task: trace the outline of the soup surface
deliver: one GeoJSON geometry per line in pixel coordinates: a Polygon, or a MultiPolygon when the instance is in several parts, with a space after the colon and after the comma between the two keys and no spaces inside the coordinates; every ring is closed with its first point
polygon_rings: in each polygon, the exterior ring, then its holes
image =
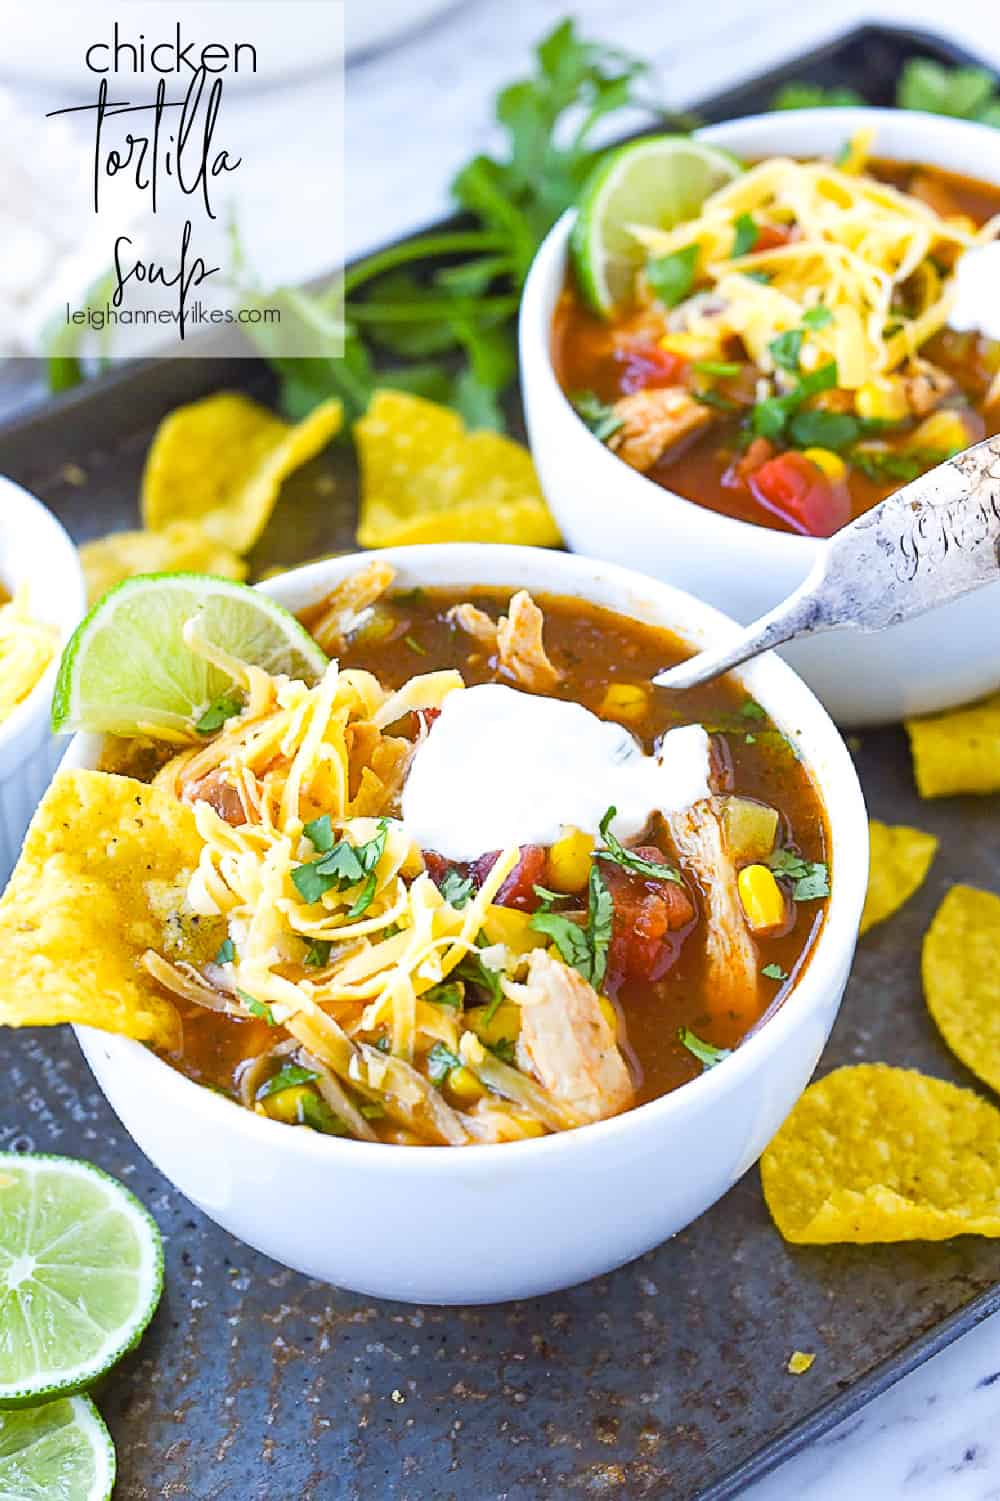
{"type": "MultiPolygon", "coordinates": [[[[404,772],[394,785],[371,720],[353,719],[346,739],[367,761],[349,770],[350,812],[361,805],[374,768],[386,789],[364,819],[324,821],[318,797],[291,881],[309,905],[291,942],[277,917],[265,973],[272,989],[248,996],[252,941],[243,915],[209,926],[183,960],[184,972],[225,999],[212,1006],[163,970],[181,1012],[184,1042],[168,1061],[194,1079],[290,1124],[358,1136],[350,1120],[363,1119],[366,1139],[405,1143],[518,1139],[598,1119],[670,1091],[724,1058],[784,997],[803,968],[823,918],[828,885],[826,825],[811,777],[762,710],[730,681],[680,695],[651,686],[651,676],[687,653],[670,634],[569,598],[517,596],[494,590],[383,593],[344,631],[344,602],[326,601],[304,620],[347,674],[369,674],[383,696],[399,692],[412,705],[428,704],[447,673],[467,686],[427,708],[391,702],[380,719],[404,772]],[[546,843],[522,838],[508,857],[509,870],[477,922],[470,957],[442,977],[433,964],[448,948],[441,940],[390,995],[376,973],[378,944],[396,944],[395,955],[433,906],[451,934],[506,856],[468,845],[468,827],[511,793],[515,820],[546,819],[528,784],[543,777],[575,809],[573,744],[607,754],[607,789],[591,789],[591,828],[555,826],[546,843]],[[499,758],[481,741],[491,783],[459,745],[458,709],[474,717],[475,693],[504,692],[501,718],[483,721],[483,735],[510,736],[499,758]],[[399,843],[409,821],[436,813],[458,856],[399,843]],[[447,807],[420,810],[418,776],[434,753],[454,788],[447,807]],[[279,1011],[288,986],[298,987],[337,1024],[331,1036],[279,1011]],[[365,907],[365,873],[336,865],[346,830],[365,863],[365,840],[384,838],[365,907]],[[567,754],[532,729],[541,710],[554,718],[555,733],[576,704],[567,754]],[[604,816],[615,798],[640,797],[620,842],[604,816]],[[707,795],[691,809],[677,787],[694,768],[707,795]],[[379,1075],[379,1059],[400,1064],[399,1077],[379,1075]],[[323,884],[324,862],[347,883],[323,884]],[[413,1101],[400,1105],[400,1082],[413,1084],[413,1101]],[[340,1039],[365,1065],[345,1062],[340,1039]],[[358,1113],[345,1122],[339,1096],[358,1113]]],[[[212,813],[199,815],[222,851],[207,884],[230,870],[230,839],[243,837],[244,882],[257,839],[247,803],[260,810],[269,774],[254,747],[267,732],[235,721],[223,731],[213,770],[204,771],[211,748],[186,752],[159,770],[156,779],[212,813]],[[236,766],[256,766],[251,793],[236,766]]],[[[127,769],[138,770],[136,747],[125,750],[127,769]]],[[[360,692],[380,696],[359,676],[360,692]]]]}
{"type": "Polygon", "coordinates": [[[702,219],[666,232],[649,231],[649,259],[636,277],[634,301],[607,320],[588,311],[571,274],[556,310],[551,349],[558,379],[594,433],[650,479],[714,511],[774,529],[826,536],[950,455],[1000,430],[1000,247],[993,246],[1000,188],[925,167],[869,162],[854,142],[855,161],[844,164],[762,162],[706,202],[702,219]],[[896,195],[883,200],[882,184],[896,195]]]}

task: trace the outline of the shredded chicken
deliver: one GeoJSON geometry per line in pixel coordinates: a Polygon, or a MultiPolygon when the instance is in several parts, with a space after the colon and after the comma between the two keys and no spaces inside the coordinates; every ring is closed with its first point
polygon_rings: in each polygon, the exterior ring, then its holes
{"type": "Polygon", "coordinates": [[[568,1106],[581,1121],[590,1122],[610,1117],[629,1108],[634,1103],[635,1089],[627,1067],[599,1003],[597,992],[573,969],[544,950],[534,950],[530,959],[527,987],[539,997],[523,1007],[518,1050],[520,1066],[533,1072],[549,1093],[568,1106]]]}
{"type": "Polygon", "coordinates": [[[910,364],[904,377],[904,391],[912,413],[918,417],[927,416],[957,389],[955,380],[947,373],[927,360],[916,358],[910,364]]]}
{"type": "Polygon", "coordinates": [[[485,612],[470,603],[463,603],[452,607],[447,611],[446,618],[490,650],[494,652],[497,648],[497,623],[485,612]]]}
{"type": "Polygon", "coordinates": [[[608,446],[633,468],[643,472],[649,470],[670,449],[683,439],[704,429],[713,419],[710,409],[695,399],[686,389],[679,387],[665,387],[644,390],[619,398],[613,409],[621,424],[608,440],[608,446]]]}
{"type": "Polygon", "coordinates": [[[394,580],[395,570],[387,563],[374,560],[365,567],[350,575],[327,596],[322,614],[310,625],[311,633],[325,652],[332,656],[338,655],[363,614],[385,593],[394,580]]]}
{"type": "Polygon", "coordinates": [[[547,656],[543,642],[544,615],[527,591],[520,590],[511,597],[507,616],[501,617],[497,627],[497,645],[500,668],[528,690],[543,693],[551,692],[561,681],[561,674],[547,656]]]}
{"type": "Polygon", "coordinates": [[[666,820],[679,860],[700,887],[706,905],[703,926],[709,969],[708,993],[713,1010],[719,1013],[745,1013],[749,997],[752,1015],[757,1015],[753,1001],[759,985],[759,964],[756,946],[746,924],[737,888],[737,871],[726,842],[718,798],[703,799],[684,811],[670,815],[666,820]]]}

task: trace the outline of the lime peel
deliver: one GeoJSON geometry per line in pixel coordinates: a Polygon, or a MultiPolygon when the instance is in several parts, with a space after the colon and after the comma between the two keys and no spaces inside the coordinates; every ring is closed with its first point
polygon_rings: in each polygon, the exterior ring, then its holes
{"type": "Polygon", "coordinates": [[[13,1412],[0,1413],[0,1496],[15,1497],[26,1482],[32,1486],[31,1495],[44,1496],[47,1501],[110,1501],[115,1484],[117,1465],[112,1438],[91,1398],[76,1396],[13,1412]]]}

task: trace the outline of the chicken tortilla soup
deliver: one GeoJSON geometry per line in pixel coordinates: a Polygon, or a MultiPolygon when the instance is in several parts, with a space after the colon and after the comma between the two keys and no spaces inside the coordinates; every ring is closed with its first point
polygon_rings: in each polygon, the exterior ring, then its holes
{"type": "Polygon", "coordinates": [[[588,307],[579,263],[556,309],[552,353],[558,378],[583,420],[624,462],[666,488],[729,517],[781,530],[825,537],[949,456],[1000,430],[1000,188],[933,169],[871,160],[872,132],[863,132],[847,143],[835,162],[769,158],[743,171],[733,162],[729,181],[708,196],[695,216],[665,228],[639,223],[621,227],[636,245],[635,272],[615,306],[588,307]]]}
{"type": "Polygon", "coordinates": [[[164,942],[141,956],[145,973],[177,1011],[178,1031],[160,1052],[183,1073],[278,1121],[372,1142],[451,1144],[509,1141],[577,1127],[658,1097],[717,1064],[776,1006],[805,963],[828,897],[827,837],[822,809],[808,772],[761,708],[730,682],[678,696],[651,686],[652,675],[684,650],[670,634],[573,599],[484,590],[393,592],[393,570],[375,562],[334,591],[304,622],[334,663],[313,687],[233,664],[241,687],[203,721],[196,741],[173,753],[152,740],[112,741],[107,768],[140,776],[190,811],[200,848],[181,911],[171,913],[164,942]]]}

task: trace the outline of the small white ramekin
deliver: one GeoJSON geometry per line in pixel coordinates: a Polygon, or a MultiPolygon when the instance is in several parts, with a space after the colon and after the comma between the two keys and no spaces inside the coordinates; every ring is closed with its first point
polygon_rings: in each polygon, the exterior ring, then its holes
{"type": "Polygon", "coordinates": [[[0,582],[11,595],[26,587],[32,617],[57,629],[59,639],[52,661],[32,691],[0,725],[0,888],[5,885],[15,862],[32,815],[66,749],[66,741],[53,737],[50,727],[51,700],[60,654],[86,607],[86,589],[77,549],[59,522],[38,500],[12,481],[0,476],[0,582]]]}
{"type": "MultiPolygon", "coordinates": [[[[722,1065],[661,1098],[612,1119],[537,1140],[456,1148],[372,1145],[317,1135],[259,1117],[199,1086],[132,1041],[83,1027],[76,1032],[98,1083],[133,1139],[162,1172],[211,1218],[259,1250],[306,1274],[368,1295],[441,1304],[497,1302],[556,1290],[608,1271],[671,1236],[708,1208],[754,1163],[789,1111],[815,1067],[838,1010],[853,955],[867,882],[869,823],[851,757],[822,706],[787,666],[771,654],[745,668],[740,680],[789,738],[817,783],[829,819],[833,896],[804,972],[780,1009],[722,1065]]],[[[573,596],[676,631],[697,647],[723,642],[736,628],[717,612],[672,588],[614,566],[535,548],[457,544],[389,549],[385,553],[402,587],[493,585],[573,596]]],[[[262,590],[295,611],[311,607],[364,560],[348,556],[320,562],[266,582],[262,590]]],[[[78,736],[66,765],[95,766],[102,746],[98,737],[78,736]]]]}
{"type": "MultiPolygon", "coordinates": [[[[745,624],[764,614],[802,584],[823,545],[820,540],[754,525],[711,511],[661,486],[622,462],[581,423],[558,383],[552,363],[552,319],[564,282],[574,212],[562,216],[539,250],[525,286],[520,315],[521,377],[529,436],[544,494],[571,549],[644,571],[691,592],[745,624]]],[[[909,621],[878,632],[834,631],[790,644],[781,651],[841,724],[860,726],[889,722],[966,702],[1000,687],[996,624],[1000,610],[1000,583],[995,583],[909,621]]],[[[728,122],[699,132],[699,137],[749,160],[773,155],[808,156],[831,154],[855,131],[872,128],[876,158],[935,166],[1000,185],[1000,132],[980,124],[910,111],[836,108],[772,113],[728,122]]]]}

